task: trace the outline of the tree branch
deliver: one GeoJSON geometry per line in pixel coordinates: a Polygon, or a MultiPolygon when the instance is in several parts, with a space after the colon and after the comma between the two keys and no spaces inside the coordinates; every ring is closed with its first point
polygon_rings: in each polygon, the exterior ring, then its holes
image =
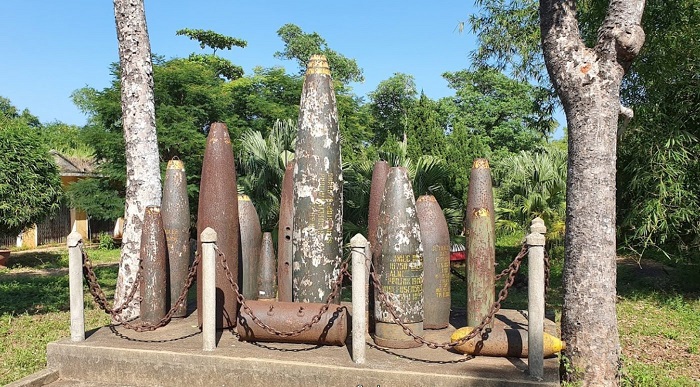
{"type": "Polygon", "coordinates": [[[615,59],[626,71],[634,59],[638,54],[645,40],[645,34],[641,26],[641,21],[643,12],[645,5],[645,0],[611,0],[605,20],[599,30],[596,50],[610,59],[615,59]]]}
{"type": "Polygon", "coordinates": [[[634,116],[634,112],[631,108],[627,107],[620,103],[620,117],[622,120],[621,124],[618,127],[617,136],[619,140],[622,137],[629,123],[634,116]]]}

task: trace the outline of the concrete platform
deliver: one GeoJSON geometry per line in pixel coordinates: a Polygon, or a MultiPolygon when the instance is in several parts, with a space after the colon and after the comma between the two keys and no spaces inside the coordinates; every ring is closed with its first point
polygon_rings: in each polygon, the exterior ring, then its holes
{"type": "MultiPolygon", "coordinates": [[[[48,384],[49,386],[88,385],[153,386],[291,386],[522,386],[534,385],[558,386],[558,358],[545,359],[545,379],[539,382],[531,380],[526,373],[528,359],[480,357],[470,359],[464,355],[440,349],[433,350],[426,347],[402,350],[392,350],[376,347],[368,335],[367,363],[359,365],[352,362],[350,336],[346,347],[320,347],[314,345],[242,342],[230,331],[220,332],[217,349],[211,353],[202,351],[202,342],[195,313],[184,319],[176,319],[167,326],[156,331],[139,333],[119,327],[104,327],[88,333],[87,341],[76,343],[66,339],[49,344],[47,350],[48,369],[58,371],[59,379],[48,384]]],[[[527,323],[522,313],[512,310],[504,310],[498,316],[497,324],[526,328],[527,323]]],[[[442,342],[448,341],[454,327],[437,331],[426,331],[429,339],[442,342]]],[[[463,311],[453,313],[453,321],[464,321],[463,311]]],[[[556,334],[555,324],[548,320],[546,331],[556,334]]]]}

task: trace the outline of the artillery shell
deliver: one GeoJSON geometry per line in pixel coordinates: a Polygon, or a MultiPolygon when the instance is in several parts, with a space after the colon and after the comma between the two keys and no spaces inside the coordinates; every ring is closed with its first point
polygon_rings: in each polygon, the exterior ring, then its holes
{"type": "MultiPolygon", "coordinates": [[[[167,256],[169,268],[169,286],[170,290],[169,307],[173,307],[185,285],[188,274],[188,268],[190,257],[190,214],[185,171],[183,162],[179,160],[170,160],[167,165],[164,183],[161,215],[167,244],[167,256]]],[[[187,304],[185,300],[176,310],[172,317],[185,317],[187,309],[187,304]]]]}
{"type": "Polygon", "coordinates": [[[293,229],[294,205],[294,171],[295,161],[293,160],[287,163],[282,185],[278,231],[278,265],[277,269],[278,283],[278,301],[292,302],[292,273],[293,251],[292,239],[293,229]]]}
{"type": "MultiPolygon", "coordinates": [[[[284,342],[329,345],[344,346],[348,332],[348,323],[347,308],[343,306],[331,305],[327,311],[321,315],[319,322],[315,324],[308,330],[298,335],[292,336],[280,336],[272,334],[257,325],[247,313],[242,311],[239,316],[239,321],[236,329],[242,341],[284,342]]],[[[314,315],[318,313],[324,305],[319,303],[273,302],[252,301],[246,303],[255,316],[265,324],[281,331],[292,331],[300,329],[305,324],[310,322],[314,315]]]]}
{"type": "Polygon", "coordinates": [[[384,192],[387,177],[389,170],[389,164],[385,161],[377,161],[374,166],[370,190],[370,195],[368,221],[368,240],[370,244],[374,262],[380,251],[377,241],[377,236],[376,234],[380,208],[384,192]]]}
{"type": "Polygon", "coordinates": [[[294,251],[293,262],[293,300],[300,302],[324,302],[329,295],[340,271],[342,255],[343,182],[341,164],[340,137],[335,95],[327,61],[323,55],[313,55],[308,64],[300,102],[299,128],[295,156],[296,163],[294,174],[294,213],[293,236],[294,251]]]}
{"type": "Polygon", "coordinates": [[[260,252],[259,268],[257,281],[258,291],[258,300],[264,300],[266,301],[275,300],[275,296],[277,292],[277,286],[275,264],[275,253],[273,244],[272,235],[270,232],[265,232],[262,237],[262,244],[260,252]]]}
{"type": "MultiPolygon", "coordinates": [[[[418,335],[423,335],[423,261],[420,230],[412,187],[404,168],[395,167],[390,169],[388,174],[377,227],[377,238],[381,247],[381,252],[376,269],[384,294],[398,318],[418,335]]],[[[374,341],[378,345],[391,348],[410,348],[421,345],[405,334],[402,328],[394,321],[387,306],[380,302],[377,291],[375,294],[375,316],[376,320],[374,341]]]]}
{"type": "Polygon", "coordinates": [[[141,278],[140,291],[142,299],[140,303],[140,316],[143,323],[157,324],[167,314],[167,284],[166,251],[166,243],[161,216],[160,206],[148,206],[145,211],[141,239],[140,255],[141,259],[141,278]]]}
{"type": "Polygon", "coordinates": [[[239,244],[239,285],[241,285],[242,293],[246,299],[256,300],[258,295],[257,283],[258,277],[258,264],[262,239],[261,227],[257,212],[250,198],[246,195],[238,195],[238,202],[240,239],[239,244]]]}
{"type": "Polygon", "coordinates": [[[421,233],[421,242],[423,249],[424,275],[424,319],[423,323],[425,329],[442,329],[448,327],[451,303],[450,292],[450,238],[447,223],[442,210],[434,195],[422,195],[416,201],[416,207],[421,233]]]}
{"type": "MultiPolygon", "coordinates": [[[[228,129],[224,123],[213,123],[210,128],[204,155],[201,178],[198,211],[197,233],[198,237],[198,251],[201,251],[201,232],[209,226],[217,232],[217,247],[226,259],[228,267],[235,281],[237,281],[238,265],[238,250],[239,226],[235,162],[228,129]]],[[[217,257],[216,276],[217,300],[217,328],[226,328],[235,326],[237,311],[237,299],[234,291],[228,280],[221,261],[221,257],[217,257]]],[[[201,266],[199,266],[197,280],[198,321],[202,324],[202,313],[201,266]]]]}
{"type": "Polygon", "coordinates": [[[466,275],[467,279],[467,326],[478,326],[487,314],[495,299],[495,225],[493,195],[489,165],[487,159],[476,159],[471,170],[466,213],[466,227],[468,231],[466,275]]]}
{"type": "MultiPolygon", "coordinates": [[[[389,170],[389,164],[385,161],[377,161],[374,165],[370,190],[370,194],[368,218],[368,239],[370,246],[372,257],[372,264],[376,267],[378,258],[381,251],[377,238],[377,226],[380,208],[384,192],[387,177],[389,170]]],[[[370,333],[374,333],[374,298],[374,287],[370,285],[368,296],[368,328],[370,333]]]]}
{"type": "MultiPolygon", "coordinates": [[[[528,358],[528,331],[520,329],[505,329],[500,327],[491,329],[481,336],[475,337],[463,344],[455,347],[457,351],[471,355],[476,355],[506,357],[513,357],[528,358]]],[[[548,357],[565,349],[566,344],[558,338],[543,332],[544,356],[548,357]]],[[[455,331],[451,336],[451,341],[455,342],[468,335],[474,329],[471,327],[464,327],[455,331]]]]}

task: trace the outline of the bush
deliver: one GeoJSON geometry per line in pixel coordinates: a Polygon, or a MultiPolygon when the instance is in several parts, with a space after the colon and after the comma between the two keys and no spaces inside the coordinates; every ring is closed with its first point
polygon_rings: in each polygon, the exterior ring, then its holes
{"type": "Polygon", "coordinates": [[[98,244],[99,242],[98,248],[101,250],[111,250],[116,248],[117,246],[115,242],[113,237],[108,233],[104,232],[101,232],[98,236],[98,244]]]}
{"type": "Polygon", "coordinates": [[[59,171],[36,129],[32,127],[20,117],[16,118],[3,114],[0,117],[0,236],[6,236],[17,235],[32,224],[39,222],[58,208],[62,193],[59,171]]]}

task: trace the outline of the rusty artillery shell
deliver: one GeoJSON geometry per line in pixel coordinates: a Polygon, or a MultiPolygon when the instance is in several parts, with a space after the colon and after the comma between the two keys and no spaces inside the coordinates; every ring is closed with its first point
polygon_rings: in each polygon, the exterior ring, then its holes
{"type": "Polygon", "coordinates": [[[148,206],[145,211],[142,231],[140,252],[141,262],[141,276],[140,291],[142,299],[140,303],[140,316],[143,323],[157,324],[167,314],[167,276],[166,243],[162,220],[160,206],[148,206]]]}
{"type": "MultiPolygon", "coordinates": [[[[198,251],[201,251],[201,232],[209,226],[217,232],[219,250],[225,257],[230,271],[237,282],[239,229],[236,176],[234,157],[228,130],[224,123],[213,123],[210,128],[204,155],[201,177],[198,211],[197,233],[198,237],[198,251]]],[[[237,311],[237,299],[234,291],[228,280],[220,258],[217,258],[216,274],[217,312],[217,328],[226,328],[235,326],[237,311]]],[[[202,325],[202,313],[201,309],[202,301],[201,266],[198,266],[197,282],[198,322],[202,325]]]]}
{"type": "Polygon", "coordinates": [[[258,295],[257,299],[266,301],[275,300],[275,296],[277,292],[277,287],[275,261],[275,253],[273,244],[272,235],[270,232],[265,232],[262,237],[262,243],[260,251],[260,255],[257,281],[258,295]]]}
{"type": "MultiPolygon", "coordinates": [[[[497,327],[492,329],[480,336],[475,337],[463,344],[455,347],[455,350],[465,354],[474,355],[527,358],[529,350],[528,343],[528,330],[497,327]]],[[[544,357],[549,357],[566,348],[566,343],[556,337],[544,332],[543,337],[544,357]]],[[[455,342],[468,335],[474,329],[471,327],[464,327],[455,331],[451,336],[451,341],[455,342]]]]}
{"type": "MultiPolygon", "coordinates": [[[[236,329],[242,341],[283,342],[329,345],[344,346],[348,333],[348,323],[347,308],[343,306],[331,305],[327,311],[322,315],[318,323],[314,324],[310,329],[298,335],[287,337],[271,334],[256,324],[244,310],[239,315],[238,325],[236,329]]],[[[256,317],[269,326],[281,331],[292,331],[300,329],[304,324],[309,323],[325,304],[317,303],[277,302],[252,301],[246,303],[256,317]]]]}
{"type": "MultiPolygon", "coordinates": [[[[423,335],[423,261],[420,230],[413,192],[405,168],[395,167],[389,170],[379,216],[377,231],[377,238],[382,252],[377,262],[376,271],[385,295],[399,319],[418,335],[423,335]]],[[[387,307],[378,300],[378,292],[375,292],[375,333],[374,340],[377,345],[392,348],[411,348],[421,345],[404,333],[402,328],[394,321],[387,307]]]]}
{"type": "Polygon", "coordinates": [[[339,275],[342,256],[343,182],[341,165],[340,136],[335,95],[327,61],[323,55],[313,55],[310,60],[307,67],[300,104],[299,127],[295,156],[296,163],[294,174],[294,213],[293,236],[294,251],[293,262],[293,300],[299,302],[324,302],[331,292],[333,284],[339,275]]]}
{"type": "MultiPolygon", "coordinates": [[[[185,286],[189,270],[190,250],[190,214],[185,171],[183,162],[179,160],[170,160],[167,165],[164,182],[161,214],[167,245],[167,255],[169,270],[169,286],[170,290],[169,307],[173,307],[185,286]]],[[[172,317],[185,317],[187,309],[187,304],[185,300],[176,310],[172,317]]]]}
{"type": "Polygon", "coordinates": [[[258,293],[257,283],[258,277],[258,270],[262,237],[260,222],[257,212],[250,198],[246,195],[238,195],[238,201],[239,223],[240,236],[239,245],[239,285],[245,298],[253,300],[257,299],[258,293]]]}
{"type": "Polygon", "coordinates": [[[278,301],[292,302],[292,277],[293,247],[292,236],[293,232],[294,202],[294,171],[295,161],[293,160],[287,163],[283,179],[280,204],[278,232],[278,264],[277,268],[278,284],[278,301]]]}
{"type": "Polygon", "coordinates": [[[468,193],[466,217],[466,229],[468,233],[466,274],[467,282],[467,326],[478,326],[487,314],[495,299],[495,224],[493,195],[490,169],[487,159],[475,159],[471,172],[468,193]]]}
{"type": "Polygon", "coordinates": [[[451,303],[450,292],[450,241],[447,223],[442,210],[434,196],[430,195],[422,195],[416,201],[416,207],[421,233],[421,243],[423,248],[424,280],[423,284],[424,292],[424,319],[423,324],[425,329],[442,329],[448,327],[451,303]]]}

